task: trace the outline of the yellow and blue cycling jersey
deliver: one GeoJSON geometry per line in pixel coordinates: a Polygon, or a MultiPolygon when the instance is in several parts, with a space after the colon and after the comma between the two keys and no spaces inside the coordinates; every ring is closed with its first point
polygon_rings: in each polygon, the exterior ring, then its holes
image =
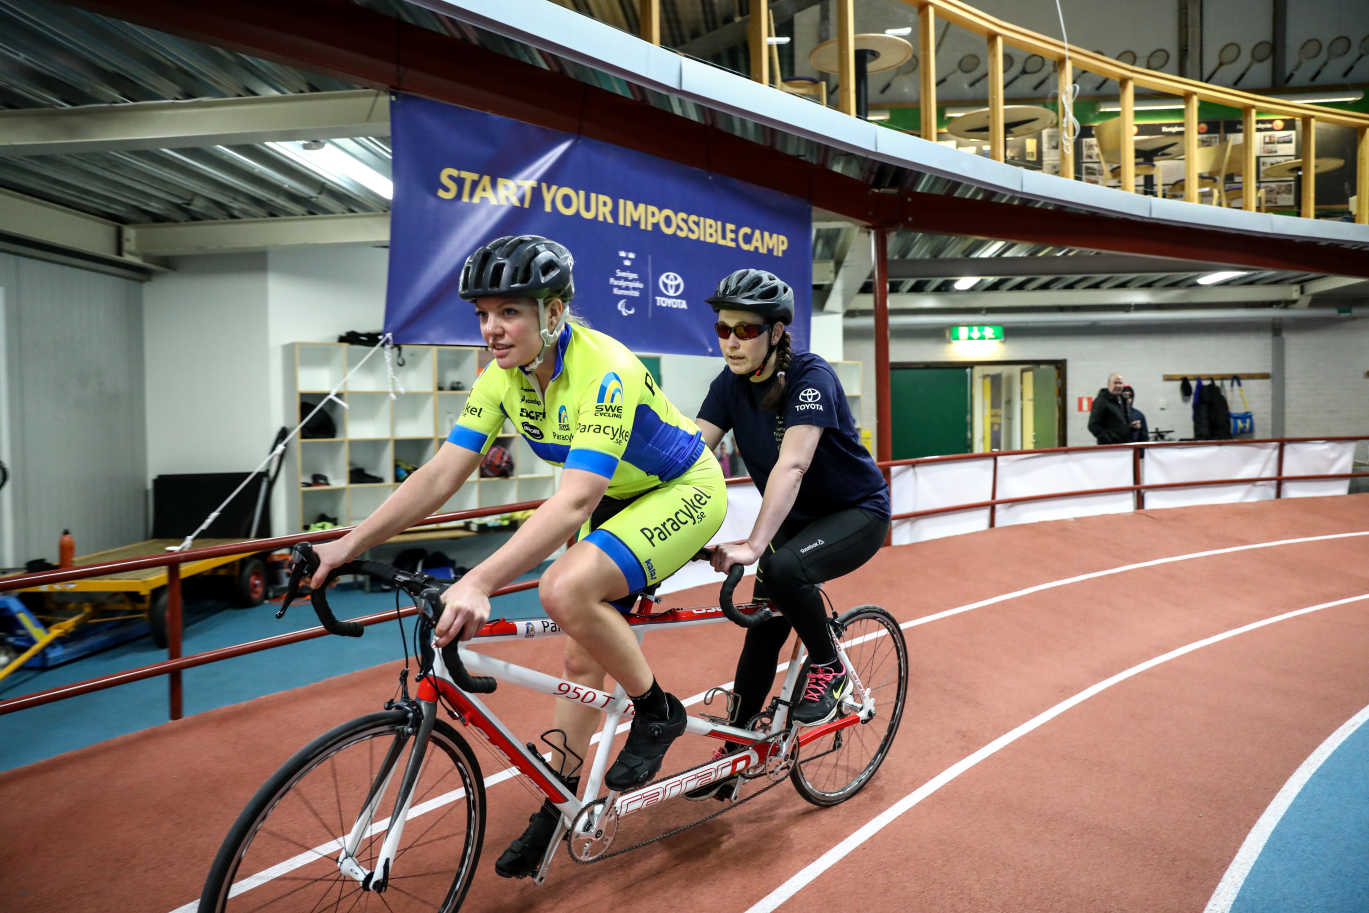
{"type": "Polygon", "coordinates": [[[675,408],[637,357],[611,336],[571,323],[558,336],[553,377],[544,392],[532,374],[520,368],[502,369],[492,361],[475,381],[463,411],[447,440],[481,454],[488,450],[507,418],[537,456],[550,464],[592,472],[609,479],[606,497],[635,502],[584,537],[611,557],[627,577],[630,593],[656,583],[684,564],[718,530],[727,505],[721,471],[694,423],[675,408]]]}

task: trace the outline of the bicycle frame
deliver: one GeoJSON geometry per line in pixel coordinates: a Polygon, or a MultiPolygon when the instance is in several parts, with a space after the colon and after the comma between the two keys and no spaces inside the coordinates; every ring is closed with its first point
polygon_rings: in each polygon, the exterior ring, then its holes
{"type": "MultiPolygon", "coordinates": [[[[462,643],[459,654],[468,671],[536,692],[596,709],[606,716],[580,798],[567,788],[538,753],[526,747],[481,699],[455,685],[440,651],[432,652],[432,675],[420,679],[416,695],[421,714],[402,783],[375,868],[368,873],[352,856],[364,835],[371,830],[376,807],[397,765],[387,763],[389,773],[376,783],[346,841],[338,869],[368,889],[384,890],[402,833],[439,699],[454,707],[464,725],[476,729],[561,812],[561,821],[533,880],[542,883],[564,835],[584,810],[598,802],[619,722],[632,717],[633,705],[620,684],[610,693],[476,652],[462,643]]],[[[788,712],[800,676],[802,647],[796,638],[774,719],[765,731],[742,729],[702,716],[688,715],[686,732],[741,744],[743,749],[718,760],[706,762],[670,777],[623,793],[608,793],[604,806],[586,822],[593,827],[610,813],[620,818],[644,810],[708,784],[737,774],[759,776],[772,758],[791,758],[793,750],[871,717],[874,701],[857,678],[848,701],[859,701],[859,709],[822,725],[797,730],[788,727],[788,712]]],[[[720,607],[675,609],[650,615],[633,614],[626,617],[640,643],[648,627],[675,627],[726,620],[720,607]]],[[[563,632],[548,618],[520,622],[492,621],[476,637],[481,642],[560,636],[563,632]]],[[[845,663],[845,654],[838,643],[838,652],[845,663]]]]}

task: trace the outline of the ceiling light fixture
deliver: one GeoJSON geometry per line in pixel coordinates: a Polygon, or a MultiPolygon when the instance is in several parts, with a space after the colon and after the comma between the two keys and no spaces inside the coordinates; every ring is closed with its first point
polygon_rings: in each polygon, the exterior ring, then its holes
{"type": "Polygon", "coordinates": [[[328,179],[346,178],[362,185],[386,199],[393,199],[393,181],[376,171],[334,145],[325,141],[310,140],[302,142],[271,142],[267,144],[273,150],[285,155],[298,164],[328,179]]]}
{"type": "MultiPolygon", "coordinates": [[[[1170,100],[1164,99],[1144,100],[1135,102],[1133,110],[1143,111],[1183,109],[1185,103],[1179,99],[1170,100]]],[[[1098,105],[1099,112],[1120,112],[1121,108],[1120,102],[1108,102],[1098,105]]]]}
{"type": "Polygon", "coordinates": [[[963,277],[956,280],[953,287],[958,291],[965,291],[974,287],[983,277],[963,277]]]}
{"type": "Polygon", "coordinates": [[[1247,275],[1248,271],[1215,271],[1217,272],[1208,273],[1196,279],[1197,283],[1204,286],[1211,285],[1247,275]]]}
{"type": "Polygon", "coordinates": [[[884,34],[897,37],[905,37],[911,34],[914,29],[910,26],[905,27],[901,27],[885,29],[884,34]]]}
{"type": "Polygon", "coordinates": [[[787,36],[768,36],[766,39],[768,45],[788,45],[792,39],[787,36]]]}

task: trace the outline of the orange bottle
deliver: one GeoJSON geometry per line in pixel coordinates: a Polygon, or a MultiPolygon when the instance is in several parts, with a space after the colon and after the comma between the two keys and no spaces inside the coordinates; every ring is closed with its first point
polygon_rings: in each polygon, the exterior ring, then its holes
{"type": "Polygon", "coordinates": [[[59,568],[67,568],[73,566],[75,547],[73,537],[68,529],[64,529],[59,541],[59,568]]]}

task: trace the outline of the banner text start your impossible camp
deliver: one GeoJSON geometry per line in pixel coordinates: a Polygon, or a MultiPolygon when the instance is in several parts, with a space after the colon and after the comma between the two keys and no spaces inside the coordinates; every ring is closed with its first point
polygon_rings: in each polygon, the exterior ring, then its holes
{"type": "Polygon", "coordinates": [[[437,197],[466,203],[527,208],[539,207],[546,212],[666,234],[692,240],[782,257],[790,242],[785,234],[715,219],[709,217],[576,188],[536,180],[499,177],[448,167],[439,172],[437,197]]]}

